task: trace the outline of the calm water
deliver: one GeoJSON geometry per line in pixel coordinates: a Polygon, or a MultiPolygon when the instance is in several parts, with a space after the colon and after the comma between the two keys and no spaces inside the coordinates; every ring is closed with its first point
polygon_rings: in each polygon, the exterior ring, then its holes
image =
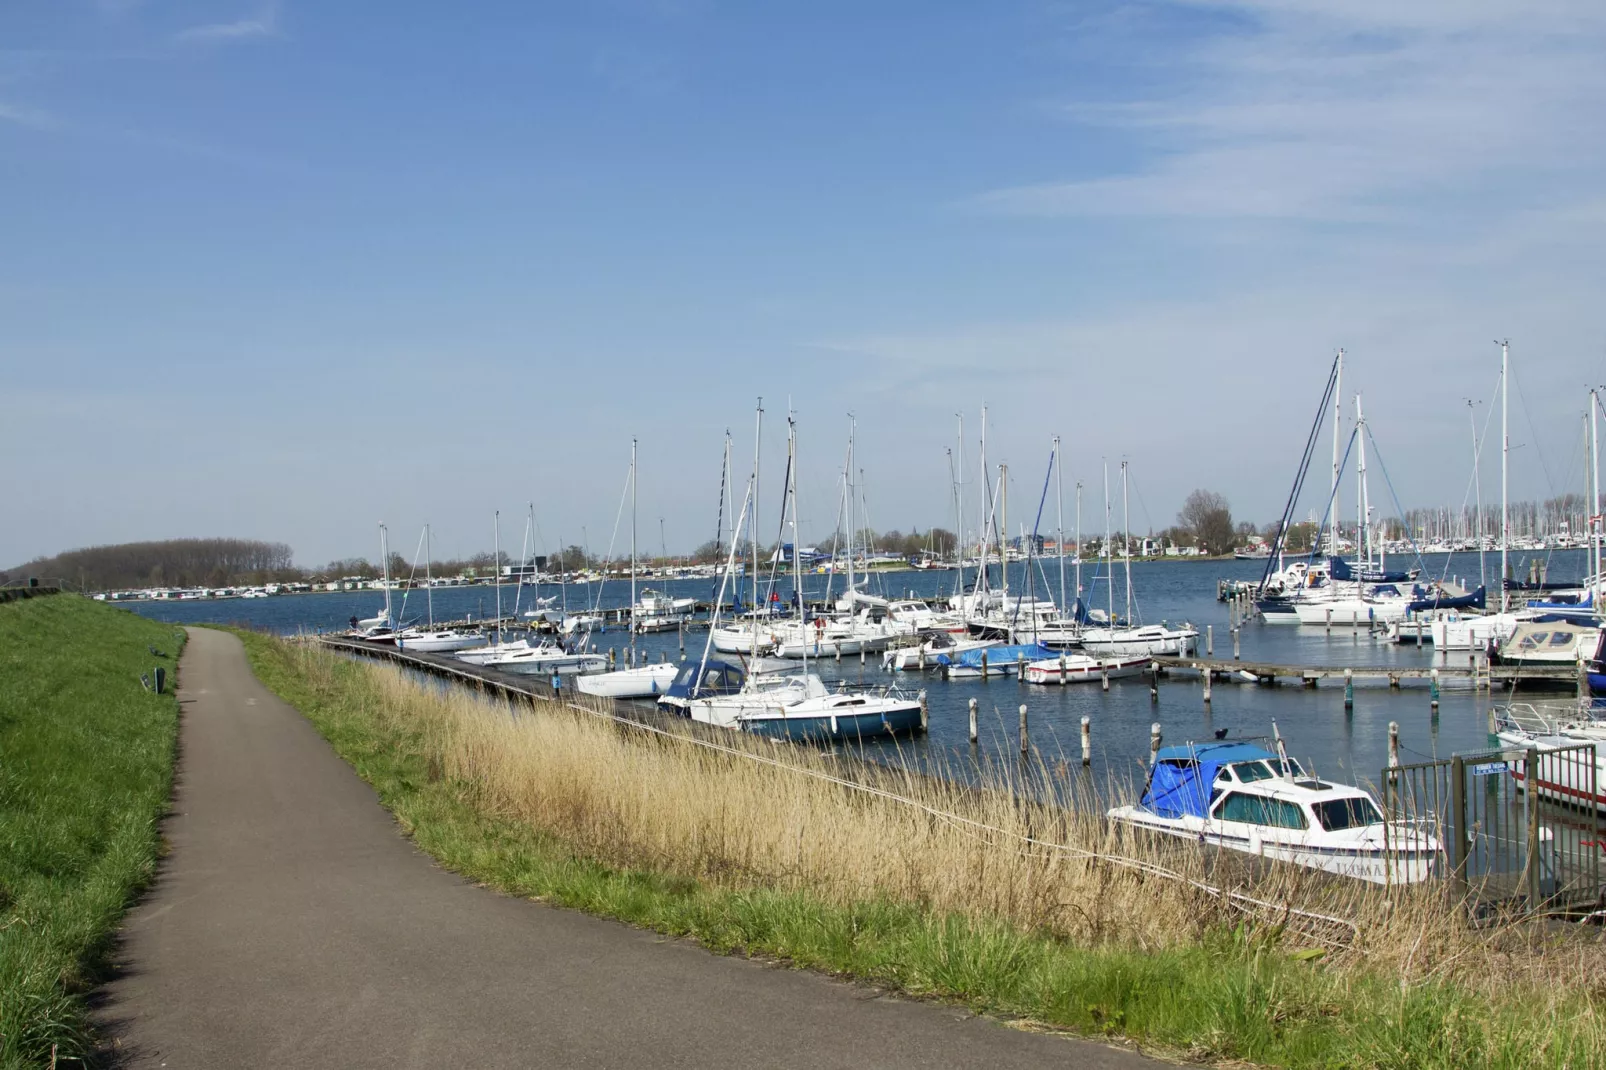
{"type": "MultiPolygon", "coordinates": [[[[1398,721],[1404,762],[1486,747],[1489,697],[1446,680],[1437,717],[1432,716],[1426,682],[1391,690],[1385,683],[1356,682],[1354,713],[1345,714],[1341,682],[1315,688],[1217,682],[1207,709],[1199,679],[1181,675],[1161,682],[1158,702],[1151,702],[1147,678],[1113,681],[1107,694],[1096,683],[1061,687],[1032,686],[1008,678],[952,682],[908,672],[896,676],[900,686],[926,688],[932,717],[928,737],[871,746],[888,758],[897,753],[969,762],[967,699],[979,699],[983,756],[1004,758],[1018,752],[1018,706],[1028,704],[1032,742],[1047,755],[1062,754],[1078,765],[1080,717],[1092,718],[1095,774],[1139,772],[1147,761],[1150,724],[1159,721],[1167,744],[1210,739],[1215,731],[1227,728],[1230,738],[1268,735],[1274,718],[1295,756],[1312,761],[1322,774],[1348,780],[1375,780],[1386,761],[1387,724],[1398,721]]],[[[367,591],[210,602],[130,604],[137,612],[168,622],[242,623],[283,633],[344,629],[350,616],[371,617],[383,608],[382,593],[367,591]]],[[[1141,620],[1214,625],[1216,657],[1231,657],[1227,606],[1215,600],[1217,578],[1259,578],[1263,562],[1167,562],[1134,563],[1133,583],[1141,620]]],[[[1399,646],[1342,628],[1327,637],[1319,627],[1248,624],[1241,635],[1243,660],[1290,664],[1423,666],[1431,663],[1432,647],[1399,646]]],[[[494,615],[495,593],[490,587],[437,590],[434,599],[437,619],[494,615]]],[[[870,590],[887,595],[948,593],[954,576],[913,571],[875,577],[870,590]]],[[[891,681],[874,656],[862,668],[857,658],[809,664],[826,679],[891,681]]],[[[1424,558],[1425,574],[1458,576],[1477,584],[1477,556],[1424,558]]],[[[1584,574],[1585,553],[1575,551],[1548,555],[1551,580],[1576,580],[1584,574]]],[[[678,634],[640,636],[637,644],[653,659],[681,656],[678,634]]],[[[711,580],[686,580],[654,585],[675,595],[709,599],[715,591],[711,580]]],[[[562,595],[572,609],[592,604],[597,587],[541,587],[541,596],[562,595]]],[[[610,580],[600,596],[604,608],[629,604],[629,585],[610,580]]],[[[1083,568],[1084,598],[1099,606],[1106,598],[1101,580],[1095,593],[1093,569],[1083,568]]],[[[628,646],[629,634],[619,627],[596,636],[600,649],[628,646]]],[[[686,657],[700,657],[707,631],[690,631],[685,636],[686,657]]],[[[809,576],[804,590],[811,599],[824,594],[826,576],[809,576]]],[[[415,591],[406,599],[406,616],[422,615],[425,601],[415,591]]],[[[1058,595],[1057,563],[1048,562],[1045,571],[1051,598],[1058,595]]],[[[503,587],[503,611],[512,613],[515,591],[503,587]]],[[[1117,607],[1124,605],[1124,585],[1117,572],[1117,607]]],[[[1013,567],[1011,589],[1022,586],[1020,569],[1013,567]]],[[[525,589],[518,608],[530,607],[530,588],[525,589]]],[[[1496,575],[1497,555],[1490,555],[1489,576],[1496,575]]]]}

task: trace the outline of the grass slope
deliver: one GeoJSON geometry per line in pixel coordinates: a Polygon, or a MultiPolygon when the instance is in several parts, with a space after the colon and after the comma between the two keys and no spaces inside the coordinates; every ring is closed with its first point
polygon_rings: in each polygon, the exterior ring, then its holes
{"type": "Polygon", "coordinates": [[[91,1050],[82,995],[103,975],[116,924],[154,871],[158,850],[158,821],[169,799],[179,709],[171,691],[179,644],[172,627],[71,594],[0,604],[0,930],[0,1068],[46,1065],[84,1059],[91,1050]],[[168,694],[147,692],[138,678],[158,664],[169,672],[168,694]],[[153,658],[151,645],[168,656],[153,658]]]}
{"type": "Polygon", "coordinates": [[[424,721],[409,723],[376,666],[302,654],[267,636],[243,634],[254,671],[271,689],[302,711],[371,785],[419,846],[453,870],[507,892],[698,940],[715,951],[756,953],[918,994],[960,1000],[977,1010],[1013,1016],[1089,1036],[1125,1037],[1183,1058],[1304,1067],[1606,1067],[1595,993],[1582,992],[1543,1002],[1517,983],[1494,995],[1433,976],[1406,983],[1386,971],[1334,964],[1280,947],[1276,932],[1215,927],[1198,940],[1150,948],[1090,944],[975,914],[933,912],[920,904],[884,898],[843,903],[805,889],[779,890],[758,881],[697,879],[673,873],[673,858],[652,870],[601,865],[542,828],[508,817],[483,784],[453,777],[424,721]]]}

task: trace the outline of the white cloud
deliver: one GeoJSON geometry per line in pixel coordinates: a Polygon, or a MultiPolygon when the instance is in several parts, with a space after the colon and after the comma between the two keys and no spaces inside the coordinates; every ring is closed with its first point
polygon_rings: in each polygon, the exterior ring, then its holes
{"type": "Polygon", "coordinates": [[[1391,217],[1446,197],[1515,190],[1519,199],[1539,187],[1592,180],[1606,155],[1606,66],[1598,61],[1606,45],[1606,8],[1566,3],[1291,3],[1280,0],[1244,0],[1236,3],[1184,4],[1238,16],[1229,28],[1181,41],[1150,42],[1168,59],[1166,91],[1110,104],[1074,103],[1063,110],[1071,123],[1124,131],[1147,158],[1137,170],[1001,188],[975,199],[984,210],[1027,216],[1133,215],[1338,220],[1391,217]]]}
{"type": "Polygon", "coordinates": [[[175,37],[176,41],[195,43],[236,41],[255,38],[279,36],[277,8],[269,7],[256,17],[229,22],[206,24],[194,26],[179,32],[175,37]]]}
{"type": "Polygon", "coordinates": [[[0,102],[0,122],[7,122],[35,129],[44,130],[58,129],[61,125],[60,121],[54,116],[42,110],[0,102]]]}

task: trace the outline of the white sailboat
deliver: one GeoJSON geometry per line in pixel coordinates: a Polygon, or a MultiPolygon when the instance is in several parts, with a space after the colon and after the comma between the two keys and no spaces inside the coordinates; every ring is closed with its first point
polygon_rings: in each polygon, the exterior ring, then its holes
{"type": "MultiPolygon", "coordinates": [[[[1127,461],[1121,461],[1123,497],[1123,553],[1126,581],[1126,617],[1124,623],[1114,620],[1113,589],[1113,555],[1105,554],[1110,562],[1108,581],[1110,603],[1109,624],[1084,626],[1081,633],[1081,647],[1091,655],[1119,657],[1176,655],[1185,657],[1193,652],[1199,632],[1188,623],[1174,628],[1164,622],[1156,625],[1132,625],[1133,605],[1129,530],[1130,526],[1127,484],[1127,461]]],[[[1106,466],[1106,547],[1109,542],[1108,478],[1106,466]]]]}
{"type": "Polygon", "coordinates": [[[430,526],[426,523],[423,534],[426,574],[427,624],[424,629],[408,628],[396,635],[397,648],[416,652],[443,653],[464,650],[485,644],[485,637],[481,633],[435,628],[433,617],[432,551],[430,526]]]}

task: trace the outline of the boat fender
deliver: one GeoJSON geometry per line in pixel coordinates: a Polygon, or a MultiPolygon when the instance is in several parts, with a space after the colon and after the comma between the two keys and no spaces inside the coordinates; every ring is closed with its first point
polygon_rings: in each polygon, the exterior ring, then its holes
{"type": "Polygon", "coordinates": [[[1249,853],[1258,856],[1263,855],[1264,845],[1258,830],[1251,830],[1248,835],[1249,847],[1249,853]]]}

